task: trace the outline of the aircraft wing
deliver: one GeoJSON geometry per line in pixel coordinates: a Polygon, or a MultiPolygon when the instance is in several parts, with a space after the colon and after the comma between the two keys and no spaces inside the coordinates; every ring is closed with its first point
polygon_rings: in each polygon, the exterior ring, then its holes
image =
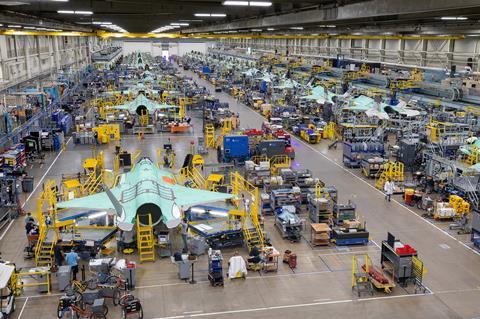
{"type": "MultiPolygon", "coordinates": [[[[77,208],[96,209],[100,210],[111,209],[115,209],[114,205],[105,192],[99,193],[71,200],[57,203],[57,208],[77,208]]],[[[118,199],[120,196],[121,192],[120,188],[114,188],[110,190],[114,196],[118,199]]]]}
{"type": "Polygon", "coordinates": [[[183,207],[184,211],[192,206],[211,203],[233,198],[235,195],[231,194],[214,192],[210,191],[194,189],[176,185],[174,190],[176,197],[175,202],[179,207],[183,207]]]}

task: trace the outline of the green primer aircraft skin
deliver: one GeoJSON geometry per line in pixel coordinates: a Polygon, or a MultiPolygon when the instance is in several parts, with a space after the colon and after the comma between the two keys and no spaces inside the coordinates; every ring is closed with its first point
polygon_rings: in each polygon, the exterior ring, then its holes
{"type": "Polygon", "coordinates": [[[136,221],[137,212],[139,214],[141,223],[144,215],[151,214],[153,226],[162,221],[169,228],[177,227],[181,221],[181,211],[186,210],[192,206],[222,201],[233,198],[235,195],[188,188],[176,183],[174,175],[167,171],[159,169],[149,158],[142,158],[134,167],[132,171],[122,174],[117,187],[109,189],[104,186],[105,192],[63,202],[57,204],[57,208],[76,208],[102,210],[110,210],[114,209],[117,213],[117,220],[120,230],[131,231],[136,221]]]}
{"type": "Polygon", "coordinates": [[[154,113],[157,110],[163,110],[175,108],[178,108],[178,106],[161,103],[158,103],[148,99],[145,95],[139,94],[134,100],[125,104],[121,105],[111,106],[111,109],[121,110],[125,110],[132,114],[136,114],[141,115],[141,110],[144,109],[150,114],[154,113]]]}

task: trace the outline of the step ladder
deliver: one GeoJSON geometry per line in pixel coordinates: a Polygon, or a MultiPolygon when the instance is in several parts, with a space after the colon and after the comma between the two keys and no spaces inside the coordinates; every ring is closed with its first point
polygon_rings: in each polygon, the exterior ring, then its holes
{"type": "Polygon", "coordinates": [[[215,148],[215,129],[213,125],[211,124],[207,124],[205,128],[205,144],[207,149],[214,148],[215,148]]]}
{"type": "Polygon", "coordinates": [[[137,227],[137,247],[139,255],[140,262],[142,263],[145,261],[155,261],[155,243],[154,239],[153,230],[152,219],[150,214],[148,214],[148,225],[140,225],[140,217],[141,216],[137,215],[137,221],[136,219],[137,227]]]}

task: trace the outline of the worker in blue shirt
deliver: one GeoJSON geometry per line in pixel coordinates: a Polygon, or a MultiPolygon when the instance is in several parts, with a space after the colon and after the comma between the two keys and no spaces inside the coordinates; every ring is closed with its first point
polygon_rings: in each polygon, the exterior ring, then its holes
{"type": "Polygon", "coordinates": [[[71,268],[73,276],[73,280],[77,280],[76,276],[78,272],[78,264],[79,256],[75,251],[74,249],[71,250],[66,255],[65,253],[65,258],[67,265],[71,266],[71,268]]]}

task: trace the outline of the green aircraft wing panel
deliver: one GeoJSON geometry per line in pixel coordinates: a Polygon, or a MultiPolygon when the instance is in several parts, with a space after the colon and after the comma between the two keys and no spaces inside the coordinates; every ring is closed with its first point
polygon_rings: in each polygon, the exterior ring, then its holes
{"type": "MultiPolygon", "coordinates": [[[[109,198],[106,193],[103,192],[95,194],[67,201],[59,202],[57,205],[58,208],[76,208],[97,209],[101,210],[110,209],[114,209],[114,206],[109,198]]],[[[114,188],[110,190],[116,198],[120,197],[121,191],[119,188],[114,188]]]]}
{"type": "Polygon", "coordinates": [[[175,201],[178,206],[187,209],[192,206],[211,203],[233,198],[235,195],[225,193],[221,193],[203,190],[194,189],[176,185],[174,189],[176,197],[175,201]]]}

